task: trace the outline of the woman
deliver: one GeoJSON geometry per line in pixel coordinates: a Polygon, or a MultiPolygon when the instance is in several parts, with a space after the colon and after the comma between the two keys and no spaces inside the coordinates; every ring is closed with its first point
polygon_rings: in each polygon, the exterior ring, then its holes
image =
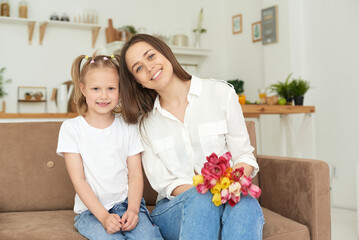
{"type": "Polygon", "coordinates": [[[252,152],[243,114],[234,90],[226,82],[199,78],[188,74],[179,64],[168,46],[160,40],[149,35],[141,34],[135,36],[123,46],[120,61],[120,93],[123,116],[128,123],[135,123],[140,119],[140,128],[145,151],[142,156],[144,169],[151,186],[158,192],[157,207],[150,213],[165,239],[233,239],[262,239],[263,215],[257,200],[248,195],[244,197],[233,208],[227,204],[217,207],[211,202],[212,194],[208,192],[202,195],[192,185],[192,178],[195,174],[200,173],[207,156],[214,152],[219,156],[228,151],[232,152],[234,168],[244,167],[245,175],[254,177],[259,169],[252,152]]]}

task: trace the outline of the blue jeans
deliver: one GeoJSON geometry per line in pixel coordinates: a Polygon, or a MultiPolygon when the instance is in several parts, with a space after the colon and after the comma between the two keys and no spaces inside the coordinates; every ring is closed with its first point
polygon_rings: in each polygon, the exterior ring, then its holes
{"type": "MultiPolygon", "coordinates": [[[[147,209],[145,206],[145,202],[142,198],[139,214],[139,221],[137,225],[133,230],[129,231],[122,231],[112,234],[108,234],[103,226],[92,213],[88,210],[80,214],[75,217],[75,226],[79,233],[85,237],[91,240],[114,240],[131,239],[152,240],[159,239],[163,239],[157,226],[154,225],[147,209]]],[[[117,204],[109,210],[109,213],[113,213],[122,216],[126,212],[128,205],[127,198],[124,203],[117,204]]]]}
{"type": "Polygon", "coordinates": [[[238,239],[249,240],[261,240],[264,221],[262,210],[257,200],[249,195],[245,196],[242,195],[239,203],[232,207],[227,203],[218,207],[213,204],[212,199],[212,195],[209,191],[205,194],[201,194],[197,192],[196,188],[192,188],[177,196],[172,200],[164,199],[158,202],[156,208],[152,211],[151,215],[154,222],[160,229],[162,236],[168,240],[215,240],[219,239],[226,240],[238,239]]]}

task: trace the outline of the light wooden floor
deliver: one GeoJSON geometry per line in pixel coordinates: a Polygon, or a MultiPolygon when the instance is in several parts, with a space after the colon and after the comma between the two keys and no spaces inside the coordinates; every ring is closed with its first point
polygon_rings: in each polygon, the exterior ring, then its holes
{"type": "Polygon", "coordinates": [[[357,212],[353,210],[342,209],[340,208],[334,208],[334,206],[331,210],[332,234],[332,240],[355,240],[359,239],[357,236],[357,212]]]}

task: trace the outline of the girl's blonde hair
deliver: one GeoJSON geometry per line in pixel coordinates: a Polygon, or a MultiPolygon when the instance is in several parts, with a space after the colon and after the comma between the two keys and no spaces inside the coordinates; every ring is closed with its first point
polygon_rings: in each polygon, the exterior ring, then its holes
{"type": "MultiPolygon", "coordinates": [[[[79,55],[74,61],[72,65],[71,72],[72,79],[74,86],[74,95],[73,100],[76,105],[77,111],[79,115],[85,115],[88,110],[88,108],[85,97],[81,90],[80,83],[85,84],[85,79],[86,75],[90,70],[108,68],[113,69],[119,74],[119,69],[120,55],[113,55],[109,56],[103,55],[95,55],[92,57],[85,55],[79,55]],[[87,61],[81,66],[84,59],[87,61]]],[[[114,113],[120,113],[121,109],[119,103],[118,103],[116,107],[111,111],[114,113]]]]}

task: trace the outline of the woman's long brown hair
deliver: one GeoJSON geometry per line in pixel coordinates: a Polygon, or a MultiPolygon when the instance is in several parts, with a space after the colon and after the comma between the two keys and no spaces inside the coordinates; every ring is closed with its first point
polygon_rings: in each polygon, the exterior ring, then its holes
{"type": "Polygon", "coordinates": [[[136,43],[141,42],[145,42],[149,44],[160,53],[169,60],[173,67],[173,73],[183,81],[190,80],[192,76],[184,70],[178,62],[169,46],[159,39],[150,35],[144,34],[139,34],[134,36],[128,41],[124,45],[121,51],[119,68],[120,76],[120,99],[123,117],[127,123],[137,123],[140,117],[146,118],[153,108],[155,99],[158,94],[155,90],[144,88],[138,83],[127,67],[126,58],[126,54],[129,48],[136,43]]]}

